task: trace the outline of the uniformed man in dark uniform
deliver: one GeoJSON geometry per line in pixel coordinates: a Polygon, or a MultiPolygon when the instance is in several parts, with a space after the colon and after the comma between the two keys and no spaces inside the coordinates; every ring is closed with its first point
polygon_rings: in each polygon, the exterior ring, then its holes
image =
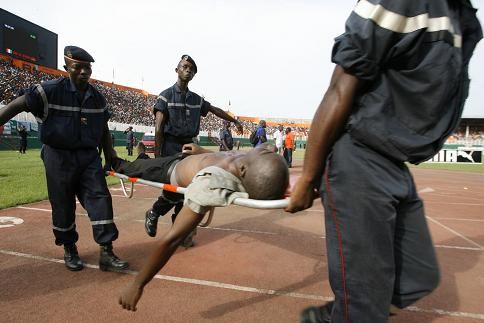
{"type": "Polygon", "coordinates": [[[230,128],[230,122],[224,120],[223,124],[224,128],[222,129],[221,129],[219,137],[221,142],[220,145],[219,150],[222,151],[229,151],[233,149],[234,143],[234,142],[230,128]]]}
{"type": "Polygon", "coordinates": [[[126,135],[126,147],[128,151],[128,156],[132,156],[133,155],[134,141],[134,134],[132,130],[133,129],[130,125],[124,132],[126,135]]]}
{"type": "Polygon", "coordinates": [[[21,124],[20,123],[20,127],[18,129],[18,133],[20,137],[19,148],[19,152],[24,154],[26,153],[27,143],[27,139],[28,133],[25,126],[21,124]]]}
{"type": "MultiPolygon", "coordinates": [[[[184,144],[193,142],[193,138],[198,135],[200,127],[200,118],[207,115],[210,112],[223,119],[234,123],[241,134],[242,132],[242,125],[234,118],[219,108],[213,106],[197,94],[188,90],[188,84],[197,72],[197,66],[194,60],[188,55],[183,55],[175,71],[178,75],[177,82],[169,88],[161,92],[157,99],[154,109],[155,119],[155,157],[163,157],[176,155],[181,152],[184,144]]],[[[155,236],[156,232],[158,217],[165,214],[175,205],[175,212],[172,216],[173,223],[176,217],[183,205],[183,196],[176,195],[168,192],[163,192],[152,208],[146,212],[145,223],[145,227],[148,235],[155,236]]],[[[192,245],[190,236],[184,244],[187,247],[192,245]]]]}
{"type": "Polygon", "coordinates": [[[457,127],[469,89],[468,67],[474,48],[482,37],[482,30],[470,0],[441,1],[421,0],[404,1],[382,0],[360,0],[347,20],[345,33],[336,38],[331,58],[336,66],[328,89],[315,114],[308,139],[303,171],[293,189],[287,211],[294,212],[311,207],[314,187],[319,189],[325,209],[325,224],[329,279],[336,300],[322,306],[308,308],[301,314],[301,322],[346,322],[379,323],[387,322],[391,304],[398,308],[405,308],[433,291],[439,283],[439,271],[436,256],[426,221],[423,205],[406,162],[417,164],[432,158],[442,147],[448,137],[457,127]]]}
{"type": "Polygon", "coordinates": [[[113,252],[112,242],[118,238],[118,231],[113,221],[113,213],[111,196],[107,186],[97,147],[102,146],[107,164],[111,161],[111,138],[107,124],[109,118],[105,98],[88,82],[92,73],[91,64],[94,60],[91,55],[79,47],[68,46],[64,48],[65,69],[70,76],[34,85],[0,111],[0,124],[3,124],[22,111],[31,112],[37,119],[40,125],[40,139],[43,144],[41,154],[45,168],[49,198],[52,208],[53,231],[56,245],[63,245],[65,251],[64,258],[66,267],[70,270],[77,271],[83,269],[83,263],[79,256],[76,245],[78,238],[75,221],[76,197],[87,212],[91,222],[94,239],[100,246],[100,255],[99,266],[102,271],[119,271],[128,268],[128,263],[119,259],[113,252]]]}

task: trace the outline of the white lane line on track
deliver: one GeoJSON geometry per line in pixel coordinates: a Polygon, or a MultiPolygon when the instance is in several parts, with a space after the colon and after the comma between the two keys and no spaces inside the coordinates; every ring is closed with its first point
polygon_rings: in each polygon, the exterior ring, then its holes
{"type": "Polygon", "coordinates": [[[37,211],[47,212],[51,212],[51,209],[43,209],[39,208],[25,207],[19,206],[15,208],[30,210],[37,211]]]}
{"type": "MultiPolygon", "coordinates": [[[[442,245],[434,245],[434,247],[439,248],[454,249],[465,250],[480,251],[484,251],[484,247],[476,243],[442,224],[435,220],[436,218],[427,217],[431,220],[442,226],[448,230],[459,236],[465,240],[477,246],[477,248],[469,247],[465,247],[442,245]]],[[[246,233],[256,234],[275,235],[279,235],[278,233],[262,231],[252,230],[245,230],[228,228],[224,228],[208,226],[199,228],[200,229],[208,229],[213,230],[228,231],[246,233]]],[[[21,209],[36,210],[46,212],[51,212],[51,209],[45,209],[25,207],[16,207],[21,209]]],[[[170,225],[170,223],[159,222],[159,224],[164,225],[170,225]]],[[[81,213],[77,213],[76,215],[88,216],[87,214],[81,213]]],[[[144,220],[133,220],[136,222],[144,222],[144,220]]],[[[325,239],[325,236],[320,236],[319,239],[325,239]]],[[[119,218],[115,216],[114,219],[119,221],[119,218]]],[[[475,221],[470,219],[466,219],[470,221],[475,221]]],[[[438,218],[439,219],[448,219],[446,218],[438,218]]],[[[479,222],[482,220],[474,220],[479,222]]],[[[458,220],[464,220],[462,219],[455,219],[458,220]]]]}
{"type": "MultiPolygon", "coordinates": [[[[51,213],[53,211],[50,209],[43,209],[39,208],[25,207],[19,206],[16,208],[22,209],[36,211],[47,212],[51,213]]],[[[74,214],[76,215],[83,216],[87,216],[87,213],[80,213],[78,212],[74,214]]]]}
{"type": "Polygon", "coordinates": [[[476,246],[481,249],[483,248],[482,246],[470,239],[466,237],[460,233],[448,227],[436,220],[431,217],[427,216],[427,218],[431,221],[435,223],[452,233],[456,235],[473,245],[476,246]]]}
{"type": "Polygon", "coordinates": [[[474,206],[484,206],[484,204],[482,203],[474,203],[456,202],[447,202],[435,201],[425,200],[424,203],[427,204],[433,203],[441,205],[457,205],[474,206]]]}
{"type": "MultiPolygon", "coordinates": [[[[325,302],[333,300],[333,297],[319,295],[280,291],[276,290],[260,288],[230,284],[212,281],[187,278],[156,274],[153,279],[177,282],[210,287],[227,289],[258,294],[270,295],[321,301],[325,302]]],[[[471,318],[480,320],[484,320],[484,314],[477,313],[459,312],[450,311],[439,309],[424,309],[413,306],[411,306],[404,309],[406,311],[435,314],[443,316],[447,316],[471,318]]],[[[0,249],[0,253],[2,254],[49,262],[62,264],[65,262],[60,259],[33,255],[24,253],[0,249]]],[[[85,267],[93,269],[99,269],[99,266],[85,263],[85,267]]],[[[130,270],[126,270],[121,273],[135,275],[139,272],[130,270]]]]}
{"type": "Polygon", "coordinates": [[[484,220],[478,219],[473,219],[457,218],[453,218],[437,217],[432,217],[435,219],[442,220],[459,221],[463,221],[480,222],[484,222],[484,220]]]}
{"type": "MultiPolygon", "coordinates": [[[[285,296],[295,298],[299,298],[323,301],[329,301],[333,299],[333,297],[329,297],[317,295],[279,291],[275,290],[243,286],[218,282],[214,281],[202,280],[188,278],[156,274],[154,279],[186,283],[196,285],[227,289],[268,295],[285,296]]],[[[65,262],[61,259],[39,256],[18,252],[0,249],[0,253],[7,255],[15,256],[24,258],[63,264],[65,262]]],[[[84,263],[85,267],[93,269],[99,269],[99,265],[88,264],[84,263]]],[[[135,275],[139,272],[131,270],[125,270],[121,272],[125,274],[135,275]]]]}
{"type": "Polygon", "coordinates": [[[408,306],[410,307],[405,308],[406,311],[435,314],[446,316],[459,317],[471,318],[480,320],[484,320],[484,315],[482,314],[475,313],[461,312],[448,311],[439,309],[424,309],[413,306],[408,306]]]}
{"type": "Polygon", "coordinates": [[[463,250],[478,251],[484,251],[484,248],[465,247],[457,246],[439,245],[434,245],[435,248],[453,249],[463,250]]]}
{"type": "MultiPolygon", "coordinates": [[[[213,230],[230,231],[238,232],[251,233],[261,234],[272,235],[278,235],[278,233],[262,231],[252,230],[235,229],[229,228],[225,228],[206,226],[208,227],[200,227],[196,229],[209,229],[213,230]]],[[[159,224],[166,225],[171,225],[171,223],[161,222],[159,222],[159,224]]],[[[146,222],[143,220],[135,220],[135,222],[146,222]]]]}
{"type": "MultiPolygon", "coordinates": [[[[30,210],[46,212],[52,212],[52,210],[50,209],[33,208],[29,207],[24,207],[20,206],[15,208],[30,210]]],[[[74,214],[77,216],[86,216],[87,218],[88,214],[86,213],[80,213],[78,212],[74,214]]],[[[115,216],[114,215],[113,219],[119,219],[119,217],[115,216]]]]}

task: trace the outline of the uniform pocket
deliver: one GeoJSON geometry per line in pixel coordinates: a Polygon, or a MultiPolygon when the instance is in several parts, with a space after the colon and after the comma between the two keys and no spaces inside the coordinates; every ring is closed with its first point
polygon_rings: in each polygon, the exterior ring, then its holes
{"type": "Polygon", "coordinates": [[[79,128],[79,121],[78,114],[66,111],[60,111],[50,110],[47,119],[43,122],[40,133],[40,138],[42,142],[55,148],[66,149],[72,149],[78,147],[79,143],[79,137],[80,133],[79,128]]]}
{"type": "Polygon", "coordinates": [[[105,118],[103,113],[90,113],[86,114],[81,114],[81,118],[80,122],[81,126],[81,139],[83,147],[95,147],[101,144],[104,127],[105,118]]]}

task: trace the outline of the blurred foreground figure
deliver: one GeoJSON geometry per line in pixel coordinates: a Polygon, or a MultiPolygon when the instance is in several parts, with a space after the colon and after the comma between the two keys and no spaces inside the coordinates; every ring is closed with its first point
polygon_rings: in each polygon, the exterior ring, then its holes
{"type": "Polygon", "coordinates": [[[412,176],[404,162],[417,164],[429,159],[437,153],[458,124],[469,89],[468,66],[475,46],[482,37],[482,30],[470,1],[446,0],[439,1],[419,0],[398,1],[382,0],[360,0],[347,20],[345,33],[336,39],[332,54],[332,61],[337,64],[328,89],[314,116],[308,141],[303,172],[293,190],[287,211],[296,212],[312,206],[313,189],[319,189],[324,206],[329,279],[336,300],[322,306],[308,308],[301,315],[301,322],[343,322],[374,323],[387,322],[391,303],[399,308],[407,307],[433,291],[439,283],[438,264],[425,218],[423,204],[417,193],[412,176]]]}

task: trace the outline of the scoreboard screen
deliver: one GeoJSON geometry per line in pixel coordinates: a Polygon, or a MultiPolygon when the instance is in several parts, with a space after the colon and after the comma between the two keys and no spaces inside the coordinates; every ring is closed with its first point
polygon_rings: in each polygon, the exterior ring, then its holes
{"type": "Polygon", "coordinates": [[[39,45],[37,41],[37,36],[34,34],[21,29],[22,28],[16,28],[7,24],[4,24],[3,29],[3,36],[5,52],[10,55],[18,57],[22,59],[36,63],[38,62],[40,58],[39,45]]]}
{"type": "Polygon", "coordinates": [[[0,53],[33,63],[57,69],[57,34],[51,32],[46,29],[8,12],[0,8],[0,53]]]}

